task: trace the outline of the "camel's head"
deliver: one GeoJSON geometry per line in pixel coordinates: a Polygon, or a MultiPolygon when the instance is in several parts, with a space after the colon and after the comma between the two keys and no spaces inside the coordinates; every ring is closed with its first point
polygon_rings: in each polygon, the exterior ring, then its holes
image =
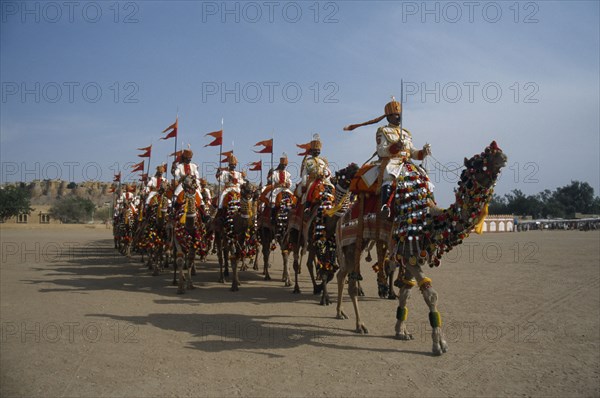
{"type": "Polygon", "coordinates": [[[475,185],[479,185],[488,188],[494,185],[501,169],[506,165],[507,157],[498,146],[495,140],[480,154],[476,154],[470,159],[465,158],[464,161],[465,170],[461,173],[460,184],[465,184],[467,189],[471,189],[475,185]]]}
{"type": "Polygon", "coordinates": [[[195,192],[198,187],[197,179],[190,175],[186,175],[183,179],[182,184],[183,184],[183,188],[186,192],[191,193],[195,192]]]}
{"type": "Polygon", "coordinates": [[[256,191],[253,185],[248,181],[245,182],[245,183],[241,185],[240,190],[240,194],[242,199],[247,200],[252,200],[256,191]]]}
{"type": "Polygon", "coordinates": [[[342,191],[346,191],[349,189],[351,181],[358,171],[360,169],[356,163],[351,163],[346,167],[336,172],[332,182],[333,182],[335,186],[342,189],[342,191]]]}

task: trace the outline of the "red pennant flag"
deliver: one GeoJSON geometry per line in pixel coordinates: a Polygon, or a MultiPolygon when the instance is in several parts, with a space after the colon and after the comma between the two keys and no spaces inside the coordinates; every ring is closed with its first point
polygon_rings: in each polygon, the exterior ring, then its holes
{"type": "Polygon", "coordinates": [[[298,153],[298,156],[303,156],[308,155],[311,146],[310,141],[309,143],[303,144],[296,144],[297,147],[301,149],[304,149],[304,152],[300,153],[298,153]]]}
{"type": "Polygon", "coordinates": [[[221,163],[227,163],[228,161],[229,156],[233,154],[233,150],[229,150],[231,151],[222,152],[221,155],[225,157],[221,160],[221,163]]]}
{"type": "Polygon", "coordinates": [[[151,148],[144,153],[136,156],[143,158],[147,158],[151,157],[151,148]]]}
{"type": "Polygon", "coordinates": [[[249,163],[253,166],[250,169],[249,167],[249,171],[261,171],[262,169],[262,159],[261,161],[249,163]]]}
{"type": "Polygon", "coordinates": [[[220,131],[210,132],[212,133],[207,133],[206,136],[210,136],[214,137],[214,139],[211,143],[204,145],[204,147],[211,146],[218,146],[222,145],[223,139],[223,130],[218,130],[220,131]]]}
{"type": "Polygon", "coordinates": [[[178,125],[178,119],[176,119],[175,123],[166,128],[163,132],[164,133],[170,130],[171,130],[165,137],[161,137],[161,140],[165,140],[170,138],[177,137],[178,125]]]}
{"type": "Polygon", "coordinates": [[[273,139],[271,139],[267,140],[261,141],[255,144],[254,146],[264,146],[264,148],[259,151],[255,151],[253,152],[260,153],[272,153],[273,151],[273,139]]]}
{"type": "Polygon", "coordinates": [[[207,133],[206,136],[211,136],[215,138],[222,138],[223,134],[223,130],[218,130],[220,131],[210,132],[212,133],[207,133]]]}
{"type": "Polygon", "coordinates": [[[138,150],[145,151],[151,150],[152,146],[151,144],[150,146],[142,148],[137,148],[138,150]]]}
{"type": "Polygon", "coordinates": [[[144,162],[146,161],[143,161],[139,163],[132,166],[132,170],[131,172],[143,171],[144,169],[144,162]]]}
{"type": "Polygon", "coordinates": [[[119,174],[114,175],[114,177],[113,181],[116,182],[120,182],[121,178],[121,172],[117,173],[119,174]]]}
{"type": "Polygon", "coordinates": [[[180,150],[170,154],[169,156],[174,156],[175,158],[174,163],[181,163],[181,156],[183,152],[183,150],[180,150]]]}

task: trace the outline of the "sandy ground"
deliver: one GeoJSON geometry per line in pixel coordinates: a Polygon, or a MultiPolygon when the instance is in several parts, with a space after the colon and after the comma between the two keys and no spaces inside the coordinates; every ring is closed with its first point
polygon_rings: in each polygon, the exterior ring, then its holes
{"type": "MultiPolygon", "coordinates": [[[[460,249],[452,252],[440,268],[428,271],[439,294],[439,306],[451,351],[441,357],[432,357],[427,309],[417,290],[409,302],[411,328],[416,339],[408,343],[393,339],[397,301],[377,298],[375,278],[368,265],[363,266],[365,296],[360,303],[370,335],[354,334],[354,314],[346,296],[344,306],[350,320],[335,320],[335,306],[321,307],[309,287],[308,271],[301,273],[302,294],[296,296],[278,280],[265,282],[258,271],[242,272],[243,287],[235,294],[217,282],[217,266],[212,256],[195,278],[197,289],[182,296],[176,295],[169,273],[153,278],[135,257],[130,263],[112,249],[110,229],[54,226],[34,229],[1,226],[1,303],[0,396],[13,396],[345,396],[600,396],[600,344],[599,323],[600,291],[600,233],[542,231],[471,236],[460,249]]],[[[273,257],[272,276],[281,276],[281,258],[273,257]]]]}

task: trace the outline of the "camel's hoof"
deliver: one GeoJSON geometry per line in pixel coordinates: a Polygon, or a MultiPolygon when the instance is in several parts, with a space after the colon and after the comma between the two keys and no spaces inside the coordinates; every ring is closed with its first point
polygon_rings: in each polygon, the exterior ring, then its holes
{"type": "Polygon", "coordinates": [[[391,300],[397,299],[398,298],[396,294],[392,292],[393,293],[388,294],[387,298],[391,300]]]}
{"type": "Polygon", "coordinates": [[[177,295],[178,294],[180,295],[185,293],[185,290],[181,288],[180,287],[177,291],[177,295]]]}
{"type": "Polygon", "coordinates": [[[395,337],[399,340],[406,341],[412,340],[415,338],[409,333],[397,333],[395,337]]]}
{"type": "Polygon", "coordinates": [[[154,269],[153,274],[152,272],[152,276],[159,276],[160,273],[158,269],[154,269]]]}
{"type": "Polygon", "coordinates": [[[223,277],[221,277],[218,279],[218,283],[223,283],[221,284],[225,283],[225,281],[223,277]]]}
{"type": "Polygon", "coordinates": [[[229,272],[228,269],[225,269],[224,273],[222,274],[225,276],[229,276],[229,272]]]}
{"type": "Polygon", "coordinates": [[[192,276],[196,275],[196,269],[194,268],[191,269],[191,274],[192,276]]]}
{"type": "Polygon", "coordinates": [[[358,296],[365,296],[364,290],[361,288],[359,288],[358,291],[358,296]]]}
{"type": "Polygon", "coordinates": [[[190,283],[187,287],[188,290],[192,290],[196,288],[195,285],[191,284],[190,283]]]}
{"type": "Polygon", "coordinates": [[[320,294],[323,290],[323,285],[322,284],[314,286],[313,290],[313,294],[315,295],[320,294]]]}
{"type": "Polygon", "coordinates": [[[321,305],[329,306],[331,303],[331,302],[329,297],[322,297],[320,302],[320,306],[321,305]]]}
{"type": "Polygon", "coordinates": [[[284,286],[287,287],[288,287],[292,286],[291,282],[287,280],[284,281],[284,286]]]}
{"type": "Polygon", "coordinates": [[[355,331],[356,333],[361,334],[367,334],[369,333],[367,327],[363,325],[358,325],[355,331]]]}
{"type": "Polygon", "coordinates": [[[231,289],[229,289],[233,292],[239,291],[239,286],[237,285],[232,285],[231,289]]]}
{"type": "Polygon", "coordinates": [[[336,319],[342,319],[340,320],[349,319],[349,317],[342,311],[343,312],[341,312],[336,315],[336,319]]]}
{"type": "Polygon", "coordinates": [[[267,274],[266,276],[265,274],[264,280],[267,280],[265,281],[271,280],[271,277],[267,274]]]}
{"type": "Polygon", "coordinates": [[[441,349],[443,353],[446,353],[447,352],[449,348],[447,343],[445,342],[447,341],[442,340],[441,345],[441,349]]]}
{"type": "Polygon", "coordinates": [[[293,294],[300,294],[301,292],[301,291],[298,286],[296,286],[293,291],[293,294]]]}

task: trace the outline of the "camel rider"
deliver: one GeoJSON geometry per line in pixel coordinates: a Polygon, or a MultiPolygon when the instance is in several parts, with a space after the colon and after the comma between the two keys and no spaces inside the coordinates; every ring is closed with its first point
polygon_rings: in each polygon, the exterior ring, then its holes
{"type": "Polygon", "coordinates": [[[150,179],[146,186],[145,190],[147,195],[146,204],[149,204],[151,200],[157,193],[157,192],[162,185],[162,183],[166,181],[164,174],[166,170],[166,165],[164,164],[156,167],[156,172],[154,176],[150,179]]]}
{"type": "Polygon", "coordinates": [[[305,211],[309,209],[317,197],[316,189],[320,183],[326,186],[330,186],[333,191],[333,186],[330,180],[331,174],[327,161],[324,157],[320,157],[322,145],[318,134],[314,134],[313,139],[310,143],[309,155],[304,160],[301,169],[301,181],[297,188],[296,192],[297,196],[301,198],[305,211]]]}
{"type": "Polygon", "coordinates": [[[212,193],[209,187],[208,188],[208,183],[206,179],[201,177],[200,182],[200,190],[204,203],[208,205],[212,204],[212,193]]]}
{"type": "Polygon", "coordinates": [[[270,204],[271,208],[275,206],[277,196],[284,190],[289,190],[292,184],[291,175],[286,169],[288,164],[288,160],[287,156],[284,152],[280,158],[280,162],[275,170],[270,170],[267,179],[268,184],[263,191],[260,198],[261,202],[266,204],[270,204]]]}
{"type": "Polygon", "coordinates": [[[275,209],[278,195],[284,191],[288,191],[292,196],[293,194],[290,190],[292,183],[291,174],[286,170],[288,163],[288,158],[286,153],[283,153],[281,157],[278,165],[275,170],[270,170],[267,178],[268,184],[266,188],[262,192],[260,196],[260,201],[266,205],[270,205],[271,209],[271,217],[274,221],[275,213],[275,209]]]}
{"type": "Polygon", "coordinates": [[[192,175],[196,180],[200,180],[200,176],[198,170],[198,166],[194,163],[191,162],[193,155],[193,153],[190,148],[183,150],[181,157],[183,161],[177,165],[173,173],[177,184],[179,184],[175,190],[174,195],[176,196],[184,189],[181,185],[182,180],[185,176],[192,175]]]}
{"type": "Polygon", "coordinates": [[[220,209],[223,208],[223,203],[226,196],[231,192],[237,192],[239,195],[241,185],[245,183],[244,178],[241,172],[235,170],[238,162],[237,158],[231,153],[228,158],[228,170],[218,170],[216,174],[217,180],[223,185],[224,189],[219,198],[218,208],[220,209]]]}
{"type": "MultiPolygon", "coordinates": [[[[406,163],[412,163],[412,159],[423,160],[426,156],[431,155],[430,144],[425,144],[421,150],[415,149],[412,142],[412,136],[409,131],[400,127],[402,118],[402,105],[392,97],[392,101],[386,104],[384,110],[384,115],[364,123],[344,127],[344,130],[349,131],[361,126],[377,123],[385,117],[389,125],[377,128],[376,136],[377,154],[379,158],[374,167],[362,175],[365,185],[370,186],[377,182],[377,190],[381,195],[381,213],[387,217],[391,214],[389,206],[393,189],[392,183],[400,176],[406,163]]],[[[416,167],[424,176],[426,172],[420,167],[416,167]]]]}

